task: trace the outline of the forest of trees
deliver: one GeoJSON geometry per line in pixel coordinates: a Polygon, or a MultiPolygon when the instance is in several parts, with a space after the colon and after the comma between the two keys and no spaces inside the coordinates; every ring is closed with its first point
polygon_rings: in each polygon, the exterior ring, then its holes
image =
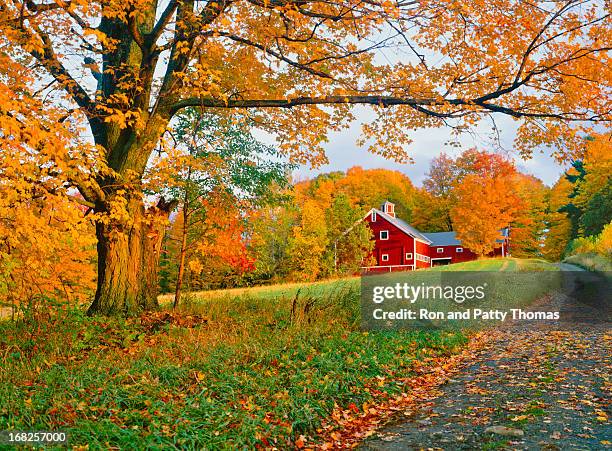
{"type": "MultiPolygon", "coordinates": [[[[373,244],[368,226],[360,220],[371,207],[378,207],[385,199],[395,203],[397,216],[426,232],[455,230],[466,246],[483,255],[491,250],[500,227],[511,226],[511,253],[516,257],[534,256],[556,261],[575,252],[594,252],[609,256],[612,245],[612,180],[612,148],[606,136],[593,136],[586,141],[582,159],[576,159],[550,188],[534,176],[521,173],[510,160],[501,155],[474,149],[465,150],[455,158],[443,153],[433,159],[421,188],[400,172],[386,169],[364,169],[356,165],[347,171],[322,174],[311,180],[291,180],[292,165],[285,163],[273,147],[263,145],[243,129],[209,116],[186,112],[182,117],[174,138],[185,141],[182,152],[163,154],[147,174],[147,190],[152,193],[161,189],[178,199],[166,224],[160,251],[159,285],[162,292],[175,292],[180,279],[185,291],[290,281],[310,281],[354,274],[371,259],[373,244]]],[[[87,302],[95,288],[96,263],[94,221],[89,208],[59,196],[47,195],[27,200],[1,186],[9,195],[1,196],[0,247],[0,303],[7,305],[57,297],[74,302],[87,302]]]]}
{"type": "MultiPolygon", "coordinates": [[[[42,201],[42,215],[54,215],[44,228],[58,221],[66,228],[59,242],[35,243],[33,248],[56,249],[86,245],[92,236],[78,232],[91,219],[95,225],[97,280],[90,314],[129,314],[158,307],[158,265],[167,220],[175,213],[177,198],[148,194],[147,177],[156,154],[170,143],[177,115],[191,107],[272,135],[280,152],[296,163],[325,164],[325,145],[330,132],[343,130],[356,120],[354,105],[365,105],[373,112],[362,125],[358,143],[366,144],[369,151],[400,162],[410,162],[409,146],[414,130],[451,127],[457,134],[483,124],[495,129],[494,116],[516,120],[515,148],[523,157],[540,148],[565,161],[577,157],[582,140],[598,125],[610,122],[609,13],[596,2],[570,1],[545,7],[528,2],[435,2],[272,1],[138,2],[124,0],[51,2],[7,0],[0,10],[0,68],[1,173],[5,224],[12,232],[2,236],[7,256],[3,268],[24,264],[20,259],[14,264],[15,244],[18,226],[12,218],[18,208],[34,209],[42,201]],[[89,213],[86,221],[56,215],[68,201],[82,205],[89,213]],[[398,54],[391,60],[380,57],[387,49],[398,54]]],[[[53,262],[62,256],[40,264],[43,277],[54,277],[53,262]]],[[[42,291],[43,281],[28,285],[28,290],[42,291]]],[[[20,284],[10,268],[7,284],[20,284]]],[[[305,234],[304,240],[321,241],[305,234]]],[[[69,273],[61,281],[68,286],[69,273]]],[[[320,236],[334,232],[315,231],[320,236]]]]}
{"type": "MultiPolygon", "coordinates": [[[[423,231],[431,232],[455,230],[467,247],[482,255],[491,251],[496,244],[500,228],[509,226],[511,230],[511,252],[514,257],[543,257],[555,262],[572,250],[572,240],[600,234],[611,220],[610,175],[611,153],[605,136],[588,140],[584,159],[575,161],[551,188],[535,177],[520,172],[510,160],[498,154],[468,148],[455,159],[444,153],[433,159],[422,188],[416,186],[401,172],[384,169],[364,169],[356,165],[347,171],[322,174],[311,180],[298,181],[281,190],[275,184],[277,203],[241,211],[235,208],[215,207],[209,216],[217,219],[207,226],[218,231],[208,236],[199,229],[199,247],[187,255],[187,287],[192,290],[289,281],[310,281],[359,273],[359,267],[369,263],[373,246],[371,233],[365,223],[359,221],[371,207],[379,207],[386,199],[396,204],[396,215],[423,231]]],[[[171,225],[162,257],[161,290],[168,292],[174,290],[179,258],[176,231],[182,227],[182,220],[179,214],[171,225]]]]}

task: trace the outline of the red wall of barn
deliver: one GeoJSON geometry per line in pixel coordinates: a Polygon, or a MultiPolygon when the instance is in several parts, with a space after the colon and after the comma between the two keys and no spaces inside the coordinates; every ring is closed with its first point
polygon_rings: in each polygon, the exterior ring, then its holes
{"type": "Polygon", "coordinates": [[[462,246],[432,246],[430,252],[430,258],[451,258],[453,263],[468,261],[476,259],[477,255],[468,249],[463,247],[463,252],[457,252],[457,248],[462,247],[462,246]],[[437,249],[441,248],[443,249],[443,253],[438,253],[437,249]]]}
{"type": "MultiPolygon", "coordinates": [[[[417,253],[422,254],[420,255],[430,256],[430,250],[429,245],[420,241],[417,241],[417,253]]],[[[429,267],[431,263],[427,262],[418,260],[416,261],[417,267],[418,268],[416,269],[421,268],[429,267]]]]}
{"type": "MultiPolygon", "coordinates": [[[[502,256],[502,248],[501,246],[499,247],[494,249],[494,251],[489,255],[494,256],[502,256]]],[[[504,251],[506,251],[507,243],[504,243],[504,251]]]]}
{"type": "Polygon", "coordinates": [[[414,254],[410,260],[406,260],[405,253],[413,253],[414,245],[413,238],[408,235],[379,215],[377,215],[376,222],[371,222],[371,214],[366,218],[372,230],[376,243],[374,251],[377,266],[402,265],[410,265],[414,264],[414,254]],[[387,230],[389,233],[389,240],[380,240],[380,231],[387,230]],[[382,254],[389,254],[389,261],[382,261],[382,254]]]}

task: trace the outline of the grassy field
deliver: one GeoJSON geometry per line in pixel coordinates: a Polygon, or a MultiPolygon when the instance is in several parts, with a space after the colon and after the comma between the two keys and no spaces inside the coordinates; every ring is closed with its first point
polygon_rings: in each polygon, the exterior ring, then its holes
{"type": "MultiPolygon", "coordinates": [[[[236,298],[244,296],[255,298],[282,299],[295,297],[299,290],[301,296],[322,296],[335,291],[359,287],[360,278],[357,276],[310,283],[288,283],[263,286],[194,292],[186,294],[188,304],[206,299],[219,299],[236,298]]],[[[174,298],[174,294],[167,294],[159,296],[159,301],[163,304],[172,302],[174,298]]]]}
{"type": "MultiPolygon", "coordinates": [[[[222,299],[231,299],[245,296],[253,298],[284,299],[295,297],[298,293],[300,297],[317,297],[345,289],[359,289],[360,283],[360,276],[309,283],[289,283],[252,287],[194,292],[186,295],[188,305],[196,304],[203,300],[222,299]]],[[[473,261],[444,266],[422,269],[418,271],[545,271],[558,270],[558,267],[551,263],[540,259],[488,258],[473,261]]],[[[171,303],[174,297],[172,293],[159,296],[160,303],[165,304],[171,303]]]]}
{"type": "MultiPolygon", "coordinates": [[[[81,311],[53,307],[54,313],[0,322],[0,430],[62,430],[70,433],[70,446],[89,445],[89,449],[146,448],[232,449],[275,446],[281,448],[293,447],[300,436],[315,441],[322,423],[337,408],[357,409],[401,393],[405,389],[401,380],[412,376],[414,363],[426,357],[451,355],[468,341],[462,332],[411,332],[393,331],[364,333],[359,330],[359,278],[353,278],[315,284],[278,286],[196,294],[182,313],[174,315],[166,311],[128,320],[85,317],[81,311]]],[[[484,264],[485,268],[499,265],[497,261],[484,264]]],[[[517,269],[525,266],[517,261],[517,269]]]]}
{"type": "Polygon", "coordinates": [[[540,259],[495,258],[489,258],[487,259],[482,259],[461,263],[445,266],[439,266],[427,270],[458,271],[555,271],[559,268],[548,261],[540,259]]]}
{"type": "Polygon", "coordinates": [[[568,257],[564,260],[564,262],[576,265],[583,268],[591,271],[606,272],[612,272],[612,260],[604,257],[598,254],[592,253],[586,254],[579,254],[568,257]]]}

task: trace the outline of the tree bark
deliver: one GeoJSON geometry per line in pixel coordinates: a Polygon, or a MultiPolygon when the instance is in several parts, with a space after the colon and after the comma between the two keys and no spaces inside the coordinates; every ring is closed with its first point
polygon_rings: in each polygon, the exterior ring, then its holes
{"type": "Polygon", "coordinates": [[[128,199],[127,211],[131,220],[119,223],[112,221],[101,221],[96,224],[98,263],[98,277],[97,288],[94,300],[89,309],[87,314],[122,315],[134,315],[146,310],[158,309],[158,266],[162,242],[168,216],[173,207],[173,203],[167,203],[162,199],[157,206],[146,210],[141,199],[128,199]]]}

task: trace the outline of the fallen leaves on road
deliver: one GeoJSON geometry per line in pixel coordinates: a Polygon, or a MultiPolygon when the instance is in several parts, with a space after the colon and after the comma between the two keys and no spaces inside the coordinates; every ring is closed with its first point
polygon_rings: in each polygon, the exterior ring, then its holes
{"type": "Polygon", "coordinates": [[[470,346],[459,353],[449,357],[429,357],[422,360],[413,362],[414,377],[406,378],[396,381],[404,385],[404,392],[400,395],[390,398],[373,388],[369,389],[374,396],[373,403],[363,405],[361,409],[351,403],[344,409],[337,407],[331,416],[318,431],[319,435],[316,443],[301,444],[306,448],[326,450],[357,447],[361,441],[375,433],[378,428],[395,415],[401,412],[408,416],[424,403],[430,402],[441,394],[439,387],[450,380],[454,374],[458,373],[465,364],[473,359],[475,354],[485,347],[488,339],[487,335],[481,333],[473,336],[470,341],[470,346]]]}

